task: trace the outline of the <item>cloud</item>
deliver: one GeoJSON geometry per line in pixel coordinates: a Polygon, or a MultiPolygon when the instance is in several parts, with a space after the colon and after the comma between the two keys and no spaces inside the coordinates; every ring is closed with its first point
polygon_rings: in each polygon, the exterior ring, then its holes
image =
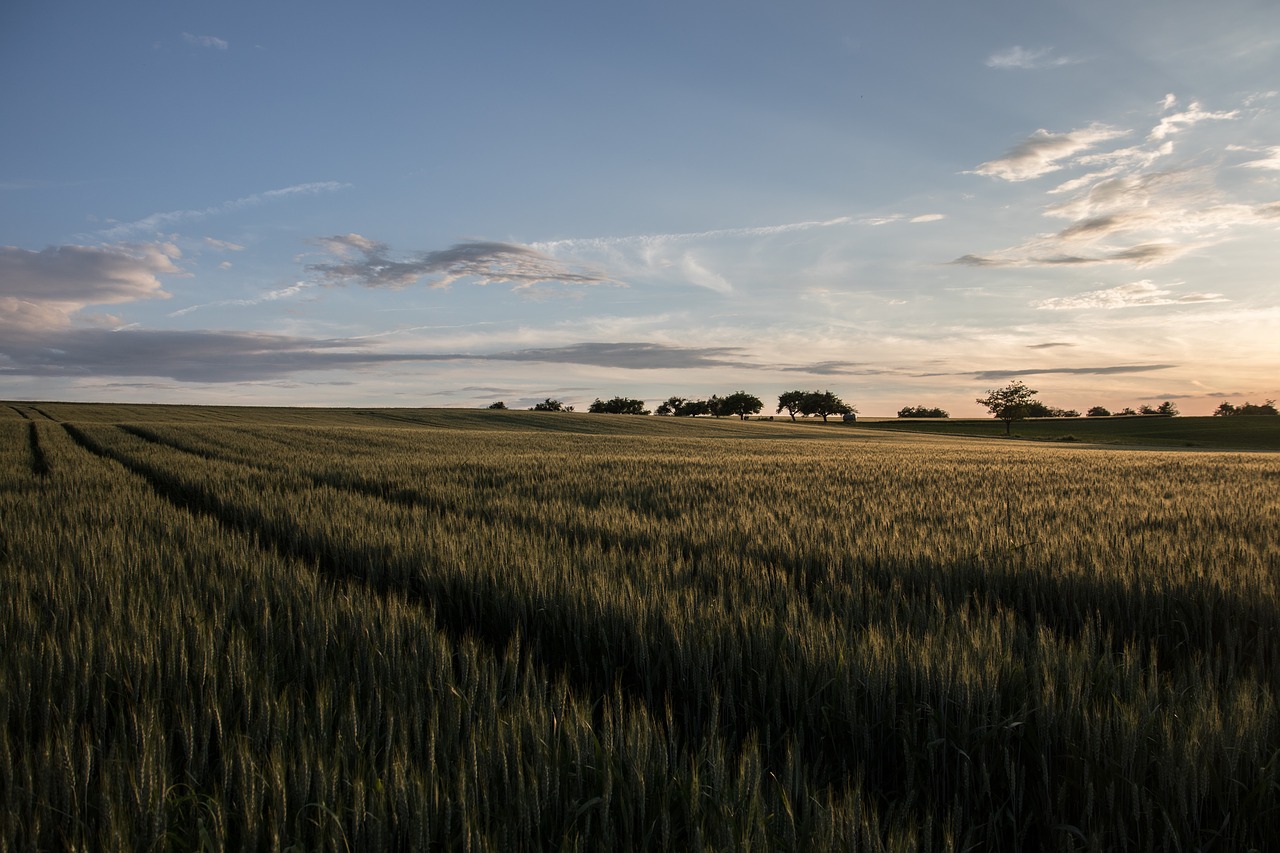
{"type": "Polygon", "coordinates": [[[164,243],[98,247],[74,245],[52,246],[38,252],[9,246],[0,249],[0,328],[23,326],[30,328],[47,328],[67,325],[71,314],[88,305],[120,303],[142,299],[169,298],[158,276],[185,274],[174,262],[182,255],[175,245],[164,243]]]}
{"type": "MultiPolygon", "coordinates": [[[[168,317],[181,317],[208,308],[233,306],[246,307],[283,299],[293,296],[316,285],[308,282],[296,282],[295,284],[263,293],[256,297],[236,299],[221,300],[189,306],[169,313],[168,317]]],[[[222,264],[219,268],[227,268],[230,264],[222,264]]]]}
{"type": "Polygon", "coordinates": [[[976,379],[989,380],[1000,380],[1012,377],[1048,374],[1083,375],[1111,375],[1149,372],[1175,368],[1179,366],[1175,364],[1152,364],[1150,365],[1130,365],[1096,366],[1072,368],[1067,367],[1055,368],[1034,368],[1014,370],[991,370],[979,371],[963,374],[972,376],[976,379]]]}
{"type": "Polygon", "coordinates": [[[484,360],[570,363],[602,367],[637,369],[675,369],[710,367],[760,367],[757,363],[749,361],[740,354],[744,351],[737,347],[685,347],[643,342],[600,343],[594,342],[547,348],[538,348],[496,353],[477,357],[484,360]]]}
{"type": "Polygon", "coordinates": [[[862,363],[839,361],[825,361],[806,365],[788,366],[777,368],[785,372],[805,373],[813,375],[834,376],[868,376],[891,375],[905,375],[904,371],[891,368],[874,368],[862,363]]]}
{"type": "Polygon", "coordinates": [[[188,43],[199,47],[210,48],[220,50],[227,50],[229,45],[227,41],[219,37],[208,35],[196,35],[184,32],[181,37],[188,43]]]}
{"type": "Polygon", "coordinates": [[[1001,70],[1014,69],[1022,69],[1031,70],[1066,66],[1080,62],[1081,60],[1069,57],[1054,56],[1052,47],[1030,50],[1017,45],[1008,49],[990,55],[985,62],[988,67],[1001,70]]]}
{"type": "Polygon", "coordinates": [[[430,277],[429,287],[443,288],[459,280],[470,279],[479,284],[510,283],[516,291],[526,290],[541,282],[571,285],[615,284],[620,283],[599,272],[584,268],[574,268],[528,246],[510,243],[475,241],[458,243],[447,249],[420,253],[407,260],[391,260],[388,245],[355,234],[319,238],[313,242],[340,259],[335,262],[311,264],[306,268],[331,284],[355,283],[367,287],[403,288],[430,277]]]}
{"type": "MultiPolygon", "coordinates": [[[[1124,134],[1099,123],[1069,134],[1050,134],[1042,130],[1005,158],[983,164],[974,172],[1019,181],[1058,169],[1085,167],[1090,171],[1059,183],[1047,193],[1060,198],[1040,211],[1047,217],[1067,220],[1069,224],[1053,233],[1035,235],[1016,245],[993,251],[969,252],[953,260],[951,264],[989,268],[1110,264],[1126,264],[1141,268],[1164,263],[1223,242],[1238,228],[1271,224],[1280,210],[1280,202],[1270,199],[1231,198],[1219,185],[1222,163],[1196,160],[1155,165],[1174,155],[1174,137],[1206,121],[1234,119],[1239,110],[1209,111],[1196,103],[1163,117],[1139,144],[1107,150],[1101,143],[1124,134]]],[[[1256,169],[1280,169],[1280,147],[1263,149],[1229,146],[1227,150],[1267,154],[1243,164],[1256,169]]],[[[1235,193],[1255,191],[1266,186],[1260,182],[1241,187],[1237,183],[1235,193]]],[[[1170,94],[1161,106],[1164,112],[1177,108],[1177,99],[1170,94]]]]}
{"type": "MultiPolygon", "coordinates": [[[[1215,112],[1205,111],[1198,102],[1191,102],[1186,110],[1163,117],[1158,125],[1150,132],[1149,139],[1156,140],[1161,140],[1173,134],[1181,132],[1201,122],[1209,120],[1232,120],[1239,117],[1239,110],[1215,112]]],[[[1166,96],[1165,104],[1169,105],[1169,97],[1166,96]]]]}
{"type": "Polygon", "coordinates": [[[685,279],[692,283],[720,293],[730,293],[733,289],[731,284],[721,275],[712,271],[699,262],[692,252],[686,252],[680,259],[680,269],[685,279]]]}
{"type": "Polygon", "coordinates": [[[234,243],[206,236],[203,242],[208,246],[215,249],[226,251],[238,252],[243,250],[245,246],[234,243]]]}
{"type": "Polygon", "coordinates": [[[1189,293],[1176,297],[1169,288],[1158,285],[1149,280],[1143,280],[1106,289],[1091,291],[1067,297],[1059,297],[1031,302],[1032,307],[1045,310],[1110,309],[1185,304],[1197,304],[1229,301],[1220,294],[1212,293],[1189,293]]]}
{"type": "Polygon", "coordinates": [[[295,185],[246,196],[206,208],[163,212],[151,214],[141,219],[130,222],[114,224],[97,234],[113,241],[144,233],[155,233],[180,222],[197,220],[295,196],[305,196],[345,189],[349,184],[331,181],[325,181],[295,185]]]}
{"type": "Polygon", "coordinates": [[[914,216],[908,221],[911,223],[926,223],[944,220],[947,217],[943,214],[932,213],[914,216]]]}
{"type": "Polygon", "coordinates": [[[1280,171],[1280,146],[1273,146],[1262,150],[1267,152],[1268,156],[1258,159],[1245,162],[1239,164],[1239,167],[1273,171],[1280,171]]]}
{"type": "Polygon", "coordinates": [[[1127,135],[1130,131],[1117,129],[1103,124],[1096,123],[1087,127],[1063,133],[1055,133],[1042,129],[1038,130],[1022,143],[1009,151],[1004,157],[981,164],[972,172],[1012,182],[1027,181],[1058,170],[1064,167],[1063,161],[1106,141],[1127,135]]]}
{"type": "Polygon", "coordinates": [[[1192,247],[1165,242],[1153,242],[1135,245],[1091,255],[1066,253],[1035,255],[1024,255],[1022,246],[989,256],[967,254],[950,261],[951,265],[987,267],[1078,266],[1121,263],[1130,264],[1139,268],[1168,262],[1190,251],[1192,247]]]}
{"type": "Polygon", "coordinates": [[[276,379],[304,371],[364,369],[394,363],[495,362],[567,364],[634,370],[761,366],[744,358],[737,347],[686,347],[644,342],[586,342],[557,347],[535,348],[484,353],[396,351],[359,339],[319,339],[286,335],[225,331],[116,330],[75,328],[53,330],[24,327],[0,343],[0,375],[165,377],[184,382],[217,383],[276,379]]]}
{"type": "Polygon", "coordinates": [[[1044,349],[1066,347],[1075,347],[1077,344],[1066,342],[1046,342],[1038,344],[1028,345],[1028,348],[1035,349],[1044,349]]]}

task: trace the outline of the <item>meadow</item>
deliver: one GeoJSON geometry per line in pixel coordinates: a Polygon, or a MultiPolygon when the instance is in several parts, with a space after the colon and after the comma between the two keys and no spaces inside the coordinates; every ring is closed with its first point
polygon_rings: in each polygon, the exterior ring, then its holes
{"type": "Polygon", "coordinates": [[[461,410],[196,408],[13,402],[0,415],[0,850],[95,849],[1267,850],[1280,833],[1280,454],[1257,452],[1129,450],[772,422],[461,410]]]}

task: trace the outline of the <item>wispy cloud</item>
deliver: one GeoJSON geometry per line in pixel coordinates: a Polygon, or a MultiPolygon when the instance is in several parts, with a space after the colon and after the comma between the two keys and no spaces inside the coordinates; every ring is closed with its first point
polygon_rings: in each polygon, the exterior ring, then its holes
{"type": "MultiPolygon", "coordinates": [[[[1100,124],[1062,134],[1039,131],[1003,158],[982,164],[973,172],[1012,181],[1022,181],[1055,171],[1082,167],[1088,170],[1046,191],[1058,199],[1041,210],[1044,216],[1070,223],[1053,233],[1036,235],[1019,244],[1004,249],[966,254],[954,260],[954,264],[987,267],[1012,267],[1117,264],[1145,267],[1165,263],[1224,241],[1235,228],[1274,223],[1278,209],[1276,199],[1257,200],[1233,199],[1217,185],[1221,164],[1200,158],[1183,162],[1169,161],[1175,152],[1174,137],[1186,133],[1205,121],[1229,121],[1240,115],[1238,110],[1209,111],[1194,102],[1179,110],[1176,96],[1168,95],[1160,105],[1160,115],[1150,133],[1136,145],[1097,151],[1104,143],[1128,134],[1100,124]]],[[[1270,169],[1280,150],[1267,148],[1268,156],[1248,161],[1249,168],[1270,169]]]]}
{"type": "Polygon", "coordinates": [[[1261,149],[1247,149],[1232,145],[1228,150],[1247,150],[1259,153],[1265,153],[1266,156],[1238,164],[1240,167],[1272,171],[1280,171],[1280,146],[1273,146],[1261,149]]]}
{"type": "Polygon", "coordinates": [[[1063,168],[1064,162],[1078,154],[1107,141],[1127,135],[1129,131],[1114,128],[1103,124],[1096,123],[1087,127],[1062,133],[1054,133],[1044,129],[1038,130],[1026,140],[1013,148],[1003,157],[980,164],[973,173],[1015,182],[1030,180],[1063,168]]]}
{"type": "Polygon", "coordinates": [[[428,278],[430,287],[444,288],[459,280],[470,280],[478,284],[509,283],[516,290],[528,290],[539,284],[589,285],[619,282],[595,270],[570,266],[529,246],[509,243],[476,241],[458,243],[447,249],[419,253],[406,260],[393,260],[388,245],[356,234],[320,238],[313,241],[340,259],[333,262],[311,264],[307,268],[329,284],[355,283],[367,287],[403,288],[428,278]]]}
{"type": "Polygon", "coordinates": [[[960,374],[972,376],[976,379],[989,380],[1002,380],[1012,377],[1055,374],[1070,375],[1118,375],[1150,372],[1175,368],[1180,365],[1174,364],[1130,364],[1124,365],[1073,367],[1035,368],[1012,370],[986,370],[960,374]]]}
{"type": "MultiPolygon", "coordinates": [[[[1202,122],[1212,120],[1232,120],[1238,118],[1240,114],[1239,110],[1213,112],[1204,110],[1199,103],[1192,101],[1185,110],[1162,117],[1161,121],[1150,133],[1149,138],[1153,140],[1161,140],[1176,133],[1182,132],[1202,122]]],[[[1170,103],[1166,96],[1165,105],[1170,103]]]]}
{"type": "MultiPolygon", "coordinates": [[[[797,235],[842,228],[881,227],[901,224],[934,222],[947,218],[941,213],[906,214],[891,213],[872,216],[849,215],[776,224],[690,231],[562,239],[529,243],[528,247],[554,258],[589,263],[609,271],[614,278],[691,285],[721,294],[734,293],[738,275],[743,275],[750,259],[772,249],[792,253],[800,269],[807,263],[797,235]]],[[[820,261],[821,248],[813,246],[813,260],[820,261]]]]}
{"type": "Polygon", "coordinates": [[[1071,57],[1054,55],[1053,48],[1028,49],[1020,46],[1014,46],[1008,49],[991,54],[984,63],[991,68],[1004,70],[1011,69],[1021,69],[1030,70],[1060,67],[1079,63],[1081,60],[1071,57]]]}
{"type": "Polygon", "coordinates": [[[277,301],[294,296],[303,291],[316,285],[309,282],[296,282],[295,284],[265,292],[255,297],[221,300],[193,305],[171,312],[166,316],[173,317],[181,317],[205,309],[219,307],[250,307],[265,303],[277,301]]]}
{"type": "Polygon", "coordinates": [[[198,220],[288,198],[338,191],[351,186],[342,182],[326,181],[295,185],[246,196],[205,208],[170,211],[155,213],[131,222],[117,223],[99,232],[98,236],[110,240],[119,240],[142,234],[153,234],[182,222],[198,220]]]}
{"type": "Polygon", "coordinates": [[[1058,297],[1032,302],[1032,307],[1043,310],[1110,309],[1144,307],[1185,304],[1197,304],[1229,301],[1220,293],[1189,293],[1177,295],[1167,286],[1161,286],[1149,280],[1140,281],[1064,297],[1058,297]]]}
{"type": "Polygon", "coordinates": [[[227,50],[229,46],[227,41],[216,36],[208,35],[197,35],[185,32],[182,35],[183,39],[189,44],[199,47],[221,50],[227,50]]]}

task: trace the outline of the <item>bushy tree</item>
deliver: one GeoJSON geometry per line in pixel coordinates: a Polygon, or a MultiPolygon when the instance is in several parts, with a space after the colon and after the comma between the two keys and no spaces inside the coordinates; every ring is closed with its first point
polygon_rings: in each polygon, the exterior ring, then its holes
{"type": "Polygon", "coordinates": [[[839,397],[832,392],[828,390],[810,392],[806,393],[800,402],[800,411],[807,416],[812,415],[820,415],[825,423],[830,415],[837,414],[852,414],[856,412],[855,408],[847,404],[839,397]]]}
{"type": "Polygon", "coordinates": [[[620,397],[614,397],[607,401],[597,398],[589,405],[588,412],[593,413],[619,414],[650,415],[649,410],[645,409],[643,400],[620,397]]]}
{"type": "Polygon", "coordinates": [[[491,410],[506,410],[507,408],[503,401],[497,401],[490,404],[487,408],[491,410]]]}
{"type": "Polygon", "coordinates": [[[1139,405],[1138,413],[1145,415],[1156,415],[1175,416],[1179,413],[1176,405],[1170,401],[1165,401],[1158,406],[1153,406],[1146,404],[1139,405]]]}
{"type": "Polygon", "coordinates": [[[1012,421],[1028,418],[1037,391],[1028,387],[1021,380],[1014,380],[1004,387],[988,391],[986,397],[976,399],[977,403],[985,407],[996,418],[1006,422],[1006,435],[1010,434],[1012,421]]]}
{"type": "Polygon", "coordinates": [[[905,418],[949,418],[949,414],[946,410],[935,407],[928,407],[921,405],[916,406],[905,406],[898,411],[898,417],[905,418]]]}
{"type": "Polygon", "coordinates": [[[801,404],[807,392],[799,390],[792,390],[779,395],[778,400],[778,404],[775,414],[779,414],[786,409],[792,420],[795,421],[797,413],[801,412],[801,404]]]}
{"type": "Polygon", "coordinates": [[[558,400],[550,398],[546,398],[543,402],[537,403],[530,409],[533,411],[566,411],[566,407],[558,400]]]}
{"type": "Polygon", "coordinates": [[[1089,417],[1107,417],[1111,416],[1111,412],[1103,406],[1093,406],[1087,411],[1086,416],[1089,417]]]}
{"type": "Polygon", "coordinates": [[[667,416],[674,415],[679,411],[680,407],[687,402],[685,398],[673,396],[659,404],[654,413],[660,416],[667,416]]]}
{"type": "Polygon", "coordinates": [[[747,416],[760,412],[763,407],[763,402],[756,396],[740,390],[722,399],[723,411],[731,415],[738,415],[743,421],[747,416]]]}

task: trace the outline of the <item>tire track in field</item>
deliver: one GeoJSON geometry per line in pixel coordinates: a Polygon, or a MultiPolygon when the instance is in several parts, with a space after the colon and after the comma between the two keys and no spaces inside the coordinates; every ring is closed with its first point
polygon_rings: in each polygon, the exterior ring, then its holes
{"type": "Polygon", "coordinates": [[[51,470],[45,453],[41,446],[36,423],[28,419],[28,441],[31,458],[31,465],[33,473],[38,477],[47,477],[51,470]]]}
{"type": "Polygon", "coordinates": [[[12,405],[9,405],[9,408],[15,412],[24,420],[31,420],[29,416],[23,411],[16,406],[12,405]]]}

